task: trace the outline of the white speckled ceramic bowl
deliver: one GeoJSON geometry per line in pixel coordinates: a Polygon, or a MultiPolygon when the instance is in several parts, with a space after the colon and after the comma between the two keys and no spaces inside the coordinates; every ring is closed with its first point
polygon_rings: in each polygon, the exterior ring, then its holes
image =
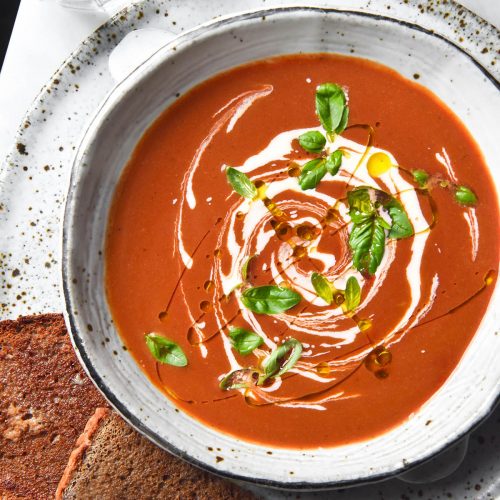
{"type": "Polygon", "coordinates": [[[500,338],[498,334],[500,297],[498,285],[481,326],[458,366],[444,385],[419,411],[398,427],[369,441],[339,447],[308,450],[283,450],[250,444],[207,427],[175,408],[147,379],[128,352],[123,350],[105,298],[103,249],[108,213],[115,186],[135,145],[150,123],[181,93],[218,72],[249,61],[277,55],[304,52],[333,52],[369,58],[390,66],[409,78],[415,73],[421,74],[420,81],[453,109],[475,137],[491,169],[496,185],[500,185],[500,146],[497,135],[497,122],[500,115],[500,97],[497,84],[484,68],[458,47],[440,36],[412,24],[366,13],[295,7],[260,11],[214,21],[184,34],[157,52],[115,89],[98,112],[86,133],[75,160],[65,215],[63,242],[63,285],[67,309],[66,316],[79,355],[91,377],[113,405],[132,425],[159,445],[201,467],[225,476],[272,486],[294,489],[320,489],[378,480],[401,472],[433,455],[461,437],[489,413],[498,398],[500,378],[500,338]]]}

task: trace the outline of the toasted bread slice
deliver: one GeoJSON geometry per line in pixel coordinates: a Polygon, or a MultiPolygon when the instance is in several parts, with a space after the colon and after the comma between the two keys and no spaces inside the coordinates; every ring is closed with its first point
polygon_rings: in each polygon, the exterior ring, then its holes
{"type": "Polygon", "coordinates": [[[89,500],[97,498],[101,500],[113,500],[127,498],[156,499],[237,500],[248,500],[256,497],[227,481],[202,471],[174,457],[157,447],[130,427],[115,412],[110,412],[106,415],[95,415],[94,420],[80,440],[59,485],[56,499],[61,500],[89,500]]]}
{"type": "Polygon", "coordinates": [[[47,499],[53,497],[76,440],[83,431],[87,422],[97,408],[108,405],[84,373],[75,355],[65,328],[63,317],[57,313],[33,317],[27,317],[14,321],[0,321],[0,498],[16,498],[47,499]]]}

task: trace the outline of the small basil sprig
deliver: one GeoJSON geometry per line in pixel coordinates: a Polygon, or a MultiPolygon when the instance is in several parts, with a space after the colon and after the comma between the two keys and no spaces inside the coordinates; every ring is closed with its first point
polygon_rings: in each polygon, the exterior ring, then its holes
{"type": "Polygon", "coordinates": [[[348,193],[349,214],[353,225],[349,238],[349,244],[353,254],[353,264],[359,271],[373,275],[376,271],[381,262],[385,251],[386,229],[390,238],[398,239],[410,237],[414,234],[414,229],[402,204],[395,198],[389,194],[373,188],[361,187],[353,190],[348,193]],[[392,220],[390,225],[380,216],[378,205],[386,210],[392,220]],[[371,193],[373,194],[377,204],[372,199],[371,193]]]}
{"type": "Polygon", "coordinates": [[[333,301],[333,291],[330,283],[328,279],[322,275],[318,273],[314,272],[311,276],[311,282],[318,296],[324,300],[328,305],[331,305],[333,301]]]}
{"type": "Polygon", "coordinates": [[[349,109],[346,103],[346,99],[344,91],[339,85],[332,83],[325,83],[318,86],[316,90],[315,100],[316,108],[316,113],[323,127],[326,131],[330,138],[334,133],[339,134],[343,132],[347,125],[349,114],[349,109]]]}
{"type": "Polygon", "coordinates": [[[258,314],[279,314],[297,305],[301,300],[301,294],[289,289],[271,285],[263,285],[265,286],[254,287],[246,289],[241,295],[241,301],[245,307],[258,314]]]}
{"type": "MultiPolygon", "coordinates": [[[[466,206],[472,206],[476,204],[478,200],[476,194],[471,189],[466,187],[467,186],[453,184],[447,181],[432,183],[436,185],[452,191],[455,199],[460,204],[466,206]]],[[[424,170],[419,169],[412,171],[413,178],[421,188],[428,188],[428,183],[431,176],[424,170]]]]}
{"type": "Polygon", "coordinates": [[[247,355],[253,352],[253,350],[261,346],[264,341],[263,338],[254,332],[239,327],[235,327],[230,329],[229,335],[233,348],[238,352],[243,355],[247,355]]]}
{"type": "Polygon", "coordinates": [[[155,333],[150,333],[145,335],[146,345],[156,360],[164,364],[167,364],[179,367],[185,367],[188,363],[187,359],[182,349],[176,342],[172,341],[165,337],[155,333]]]}
{"type": "Polygon", "coordinates": [[[421,188],[425,188],[427,184],[429,178],[429,174],[424,170],[420,169],[412,170],[412,174],[414,179],[421,188]]]}
{"type": "Polygon", "coordinates": [[[264,381],[271,377],[279,377],[291,369],[296,363],[300,357],[303,349],[302,345],[298,340],[291,338],[276,348],[262,364],[263,370],[263,374],[259,377],[258,385],[262,385],[264,381]]]}
{"type": "Polygon", "coordinates": [[[308,161],[303,167],[300,175],[298,180],[302,190],[307,190],[315,188],[321,180],[327,173],[326,162],[325,158],[318,158],[308,161]]]}
{"type": "Polygon", "coordinates": [[[477,197],[473,191],[468,188],[464,186],[458,186],[454,194],[455,198],[460,204],[465,205],[471,206],[477,204],[477,197]]]}
{"type": "Polygon", "coordinates": [[[313,153],[321,153],[326,144],[326,139],[322,133],[318,131],[309,131],[299,136],[298,140],[301,147],[307,151],[313,153]]]}
{"type": "Polygon", "coordinates": [[[226,176],[229,183],[232,186],[233,190],[245,198],[252,199],[256,197],[258,193],[257,189],[253,183],[248,177],[247,175],[243,173],[232,167],[226,167],[226,176]]]}
{"type": "Polygon", "coordinates": [[[359,306],[361,299],[361,289],[357,280],[354,276],[348,278],[346,283],[345,296],[345,300],[344,304],[346,311],[353,311],[359,306]]]}
{"type": "Polygon", "coordinates": [[[243,369],[235,370],[224,377],[220,382],[219,386],[222,390],[226,390],[244,389],[252,387],[256,385],[258,380],[261,375],[259,371],[253,368],[245,368],[243,369]]]}

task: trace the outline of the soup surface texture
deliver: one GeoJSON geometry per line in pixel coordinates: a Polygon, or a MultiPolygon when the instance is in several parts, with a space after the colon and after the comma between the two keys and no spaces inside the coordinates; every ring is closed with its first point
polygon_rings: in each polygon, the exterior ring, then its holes
{"type": "Polygon", "coordinates": [[[340,445],[373,437],[403,422],[438,390],[456,366],[481,322],[495,284],[499,250],[497,196],[478,147],[459,120],[429,91],[385,67],[363,59],[323,54],[285,56],[238,67],[208,80],[177,99],[150,127],[136,148],[119,182],[110,216],[106,246],[106,291],[112,315],[125,345],[154,384],[187,413],[209,425],[243,439],[281,447],[311,448],[340,445]]]}

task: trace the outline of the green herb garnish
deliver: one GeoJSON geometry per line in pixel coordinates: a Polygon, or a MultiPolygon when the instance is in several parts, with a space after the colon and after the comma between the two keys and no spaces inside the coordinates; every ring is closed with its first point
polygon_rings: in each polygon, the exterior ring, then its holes
{"type": "Polygon", "coordinates": [[[458,186],[454,194],[455,198],[460,204],[469,206],[477,204],[477,197],[473,191],[468,188],[464,186],[458,186]]]}
{"type": "Polygon", "coordinates": [[[349,237],[349,244],[353,253],[353,265],[360,271],[374,275],[382,260],[385,250],[385,242],[386,238],[385,231],[387,224],[380,216],[374,216],[359,224],[354,224],[353,228],[349,237]]]}
{"type": "Polygon", "coordinates": [[[299,183],[302,190],[314,189],[325,175],[326,175],[327,171],[326,166],[326,160],[322,158],[318,158],[310,161],[306,163],[302,169],[301,173],[299,177],[299,183]]]}
{"type": "Polygon", "coordinates": [[[333,293],[331,285],[328,279],[322,275],[316,272],[311,275],[311,282],[318,296],[324,300],[328,305],[332,304],[333,300],[333,293]]]}
{"type": "Polygon", "coordinates": [[[322,125],[330,138],[334,133],[339,134],[343,132],[347,124],[349,113],[346,103],[346,99],[344,91],[339,85],[331,83],[325,83],[317,86],[315,99],[316,107],[316,113],[322,125]]]}
{"type": "Polygon", "coordinates": [[[322,133],[318,131],[309,131],[299,136],[298,140],[301,147],[307,151],[313,153],[320,153],[326,145],[326,139],[322,133]]]}
{"type": "Polygon", "coordinates": [[[188,363],[186,356],[180,346],[175,342],[170,340],[165,337],[155,333],[150,333],[145,336],[146,344],[154,358],[161,363],[181,367],[186,366],[188,363]]]}
{"type": "Polygon", "coordinates": [[[255,198],[257,195],[257,189],[253,183],[248,177],[247,175],[239,171],[232,167],[226,167],[226,176],[229,183],[231,185],[235,192],[246,198],[251,199],[255,198]]]}
{"type": "Polygon", "coordinates": [[[261,374],[258,370],[251,368],[245,368],[234,371],[230,373],[221,380],[219,387],[224,390],[229,390],[249,388],[255,386],[261,374]]]}
{"type": "Polygon", "coordinates": [[[349,239],[349,244],[353,253],[353,264],[359,271],[373,275],[380,264],[385,251],[386,234],[385,230],[389,230],[388,237],[396,239],[406,238],[414,234],[413,227],[403,206],[396,198],[380,190],[366,187],[361,187],[353,190],[348,193],[349,214],[353,223],[353,227],[349,239]],[[379,206],[387,211],[391,219],[392,224],[388,224],[380,215],[379,206]],[[371,192],[377,201],[372,200],[371,192]]]}
{"type": "Polygon", "coordinates": [[[258,384],[260,385],[267,379],[271,377],[279,377],[291,369],[296,363],[300,357],[303,349],[302,345],[298,340],[291,338],[276,348],[263,363],[264,374],[260,378],[258,384]],[[283,361],[288,354],[286,361],[283,361]]]}
{"type": "Polygon", "coordinates": [[[414,229],[402,204],[395,198],[391,197],[389,201],[383,205],[388,212],[391,219],[392,223],[388,236],[394,239],[399,239],[406,238],[414,234],[414,229]]]}
{"type": "Polygon", "coordinates": [[[348,311],[353,311],[359,306],[361,298],[361,289],[357,280],[354,276],[350,276],[347,281],[345,292],[345,309],[348,311]]]}
{"type": "Polygon", "coordinates": [[[325,165],[328,172],[333,176],[337,174],[341,166],[342,162],[343,154],[341,150],[336,150],[326,158],[326,161],[325,165]]]}
{"type": "Polygon", "coordinates": [[[261,345],[265,341],[259,335],[251,331],[247,330],[243,328],[238,327],[236,328],[231,328],[229,335],[233,348],[238,352],[243,355],[247,355],[251,353],[255,349],[261,345]]]}
{"type": "Polygon", "coordinates": [[[263,285],[265,286],[254,287],[246,289],[241,295],[241,301],[245,307],[258,314],[279,314],[293,307],[299,303],[302,297],[299,293],[289,289],[271,285],[263,285]]]}
{"type": "Polygon", "coordinates": [[[421,169],[416,169],[418,170],[413,170],[412,173],[414,180],[418,183],[420,187],[425,188],[427,184],[429,178],[429,174],[425,171],[421,169]]]}

